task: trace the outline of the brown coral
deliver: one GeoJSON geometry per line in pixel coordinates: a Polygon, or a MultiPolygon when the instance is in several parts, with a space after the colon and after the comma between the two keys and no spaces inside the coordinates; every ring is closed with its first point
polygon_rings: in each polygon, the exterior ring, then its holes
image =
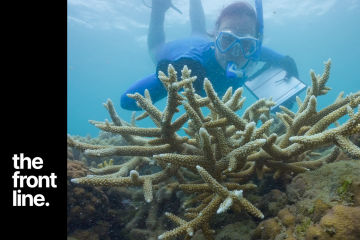
{"type": "Polygon", "coordinates": [[[325,212],[331,208],[331,205],[327,203],[321,199],[319,197],[314,203],[313,213],[313,217],[312,218],[314,222],[318,222],[325,213],[325,212]]]}
{"type": "Polygon", "coordinates": [[[83,162],[75,160],[68,160],[67,163],[67,174],[69,179],[83,177],[89,174],[90,174],[90,172],[83,162]]]}
{"type": "Polygon", "coordinates": [[[295,222],[295,216],[287,209],[289,208],[285,208],[281,210],[280,210],[278,214],[278,217],[284,226],[285,225],[286,227],[290,227],[294,226],[295,222]]]}
{"type": "Polygon", "coordinates": [[[354,181],[351,185],[350,191],[352,192],[353,196],[354,205],[356,206],[360,206],[360,181],[354,181]]]}
{"type": "Polygon", "coordinates": [[[306,235],[306,240],[325,240],[329,239],[336,240],[356,240],[360,239],[360,207],[351,207],[340,205],[335,205],[329,213],[322,217],[320,223],[316,225],[309,228],[306,235]]]}
{"type": "Polygon", "coordinates": [[[272,218],[261,222],[258,226],[253,233],[252,238],[254,240],[274,240],[277,235],[281,232],[281,225],[276,218],[272,218]]]}

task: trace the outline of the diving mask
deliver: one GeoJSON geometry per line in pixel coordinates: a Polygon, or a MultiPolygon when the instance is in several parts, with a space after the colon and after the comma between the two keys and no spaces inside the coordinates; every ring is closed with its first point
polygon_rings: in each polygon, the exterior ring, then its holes
{"type": "Polygon", "coordinates": [[[230,53],[235,57],[239,57],[241,53],[246,59],[247,59],[251,58],[257,51],[259,47],[260,43],[260,41],[259,40],[255,38],[250,36],[240,37],[236,35],[230,31],[221,31],[218,35],[215,42],[216,46],[219,51],[219,52],[223,54],[228,52],[231,51],[230,53]]]}

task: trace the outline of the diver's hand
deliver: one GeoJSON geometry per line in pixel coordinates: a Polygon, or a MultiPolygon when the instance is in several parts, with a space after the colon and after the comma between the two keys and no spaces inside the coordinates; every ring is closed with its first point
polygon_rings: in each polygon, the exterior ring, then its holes
{"type": "Polygon", "coordinates": [[[294,59],[289,56],[285,56],[281,59],[280,63],[280,67],[282,67],[287,73],[286,78],[289,79],[292,77],[294,77],[298,78],[298,72],[296,64],[294,60],[294,59]]]}

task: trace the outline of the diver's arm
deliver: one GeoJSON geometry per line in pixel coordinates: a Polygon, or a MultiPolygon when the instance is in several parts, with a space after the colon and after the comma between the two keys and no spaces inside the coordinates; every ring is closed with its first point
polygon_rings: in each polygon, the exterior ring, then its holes
{"type": "Polygon", "coordinates": [[[262,47],[260,61],[263,61],[271,64],[271,65],[280,67],[287,71],[287,77],[291,77],[293,76],[297,78],[299,77],[297,67],[295,62],[294,59],[289,56],[285,56],[278,53],[271,49],[266,47],[262,47]]]}
{"type": "Polygon", "coordinates": [[[171,5],[171,0],[153,0],[152,3],[149,27],[147,40],[148,48],[150,55],[153,61],[156,62],[155,56],[157,51],[158,51],[165,42],[165,33],[164,28],[165,14],[167,10],[172,4],[171,5]]]}
{"type": "Polygon", "coordinates": [[[145,95],[144,94],[145,89],[148,89],[149,92],[153,103],[165,97],[166,95],[166,91],[163,85],[157,77],[156,74],[152,74],[136,82],[128,89],[126,91],[121,97],[121,107],[128,110],[133,110],[137,111],[142,109],[137,106],[135,99],[130,98],[126,95],[129,94],[133,94],[137,92],[141,94],[141,95],[145,95]]]}
{"type": "MultiPolygon", "coordinates": [[[[144,96],[145,89],[148,89],[151,97],[152,102],[154,103],[166,96],[167,92],[161,81],[157,78],[156,74],[151,74],[143,79],[136,82],[128,89],[122,94],[121,99],[121,107],[128,110],[133,110],[137,111],[142,109],[137,106],[137,105],[135,100],[127,96],[128,93],[133,94],[137,92],[144,96]]],[[[198,62],[191,59],[185,58],[181,58],[176,61],[171,62],[169,61],[162,61],[158,64],[156,72],[162,71],[167,75],[168,64],[172,64],[176,71],[180,73],[184,66],[186,64],[191,71],[191,76],[197,76],[197,79],[194,83],[194,87],[197,93],[201,93],[203,79],[205,75],[205,71],[198,62]]]]}
{"type": "Polygon", "coordinates": [[[190,18],[191,28],[191,34],[194,35],[207,36],[206,25],[204,10],[202,4],[201,0],[190,0],[189,14],[190,18]]]}
{"type": "Polygon", "coordinates": [[[197,94],[201,95],[202,97],[204,94],[203,83],[206,72],[204,68],[199,60],[195,59],[195,57],[191,57],[185,56],[187,57],[181,57],[173,61],[163,60],[158,63],[156,72],[162,71],[163,72],[167,75],[168,69],[168,65],[171,64],[174,68],[176,70],[178,79],[180,79],[181,75],[181,71],[182,71],[185,65],[186,65],[191,72],[191,76],[196,76],[196,80],[193,82],[193,86],[197,94]]]}

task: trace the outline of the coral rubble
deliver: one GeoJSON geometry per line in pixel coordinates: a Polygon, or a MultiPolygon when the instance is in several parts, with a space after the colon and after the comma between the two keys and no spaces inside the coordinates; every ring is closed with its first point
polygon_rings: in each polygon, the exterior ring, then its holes
{"type": "MultiPolygon", "coordinates": [[[[258,219],[263,219],[264,215],[261,210],[247,199],[247,193],[256,187],[250,180],[261,179],[266,175],[272,175],[274,179],[292,179],[295,175],[315,169],[323,165],[334,161],[341,150],[353,158],[359,158],[360,149],[348,137],[360,133],[360,92],[344,97],[341,93],[334,103],[319,111],[317,109],[317,98],[331,90],[326,85],[330,75],[330,59],[325,65],[325,72],[320,76],[311,71],[312,87],[308,87],[304,101],[297,99],[298,110],[294,112],[284,107],[277,115],[285,127],[285,132],[280,135],[270,131],[274,120],[271,116],[270,109],[274,104],[272,100],[260,99],[245,110],[241,116],[236,113],[242,108],[245,99],[242,95],[243,88],[235,89],[229,88],[223,97],[219,98],[208,79],[204,79],[205,98],[196,94],[192,84],[196,80],[196,76],[191,76],[191,70],[184,66],[179,80],[174,68],[169,64],[168,75],[159,71],[159,77],[168,92],[167,104],[163,112],[152,103],[150,94],[146,90],[143,97],[140,93],[129,94],[145,112],[137,120],[148,117],[154,122],[155,128],[144,128],[135,126],[135,119],[130,125],[119,118],[110,99],[105,105],[113,122],[90,121],[97,127],[104,131],[121,135],[128,142],[127,146],[101,145],[82,143],[68,136],[68,145],[83,150],[86,155],[99,157],[132,156],[130,160],[120,165],[112,164],[99,169],[93,169],[91,175],[72,179],[73,183],[91,186],[142,186],[145,201],[150,204],[163,184],[170,185],[186,194],[186,199],[183,203],[184,210],[181,217],[170,212],[164,213],[177,227],[159,234],[158,239],[173,239],[181,235],[190,240],[197,230],[201,230],[206,239],[214,239],[214,232],[211,228],[210,221],[215,215],[230,211],[246,213],[258,219]],[[326,156],[319,156],[313,150],[334,146],[326,156]],[[346,115],[350,117],[344,124],[337,124],[337,120],[346,115]],[[143,174],[141,170],[151,167],[153,172],[143,174]],[[180,108],[186,111],[174,120],[180,108]],[[188,136],[183,136],[178,133],[181,127],[188,136]],[[204,107],[208,109],[209,114],[205,115],[204,107]],[[328,128],[335,122],[336,127],[328,128]]],[[[284,211],[280,216],[286,224],[292,224],[292,217],[284,211]]],[[[277,224],[269,220],[266,224],[273,226],[277,224]]]]}

